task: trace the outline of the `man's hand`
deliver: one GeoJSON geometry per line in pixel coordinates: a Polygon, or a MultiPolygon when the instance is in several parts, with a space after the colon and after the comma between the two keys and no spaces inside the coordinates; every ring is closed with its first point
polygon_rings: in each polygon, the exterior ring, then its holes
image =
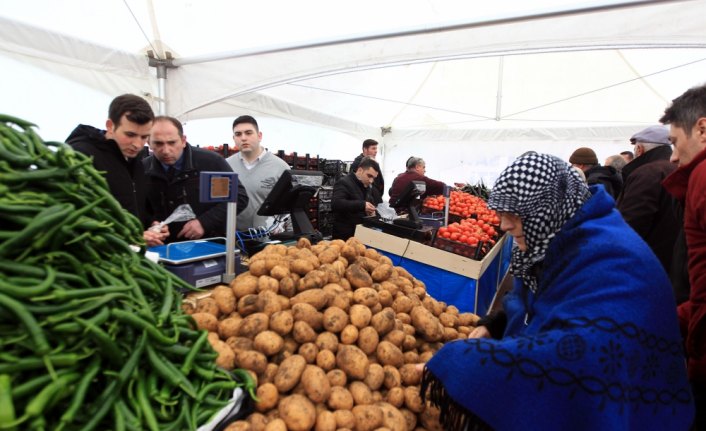
{"type": "MultiPolygon", "coordinates": [[[[143,232],[143,237],[148,247],[163,245],[166,239],[169,235],[168,225],[164,225],[159,232],[149,229],[143,232]]],[[[154,226],[159,224],[159,222],[154,222],[153,225],[154,226]]]]}
{"type": "Polygon", "coordinates": [[[366,215],[371,216],[375,214],[376,210],[375,206],[371,203],[370,202],[366,202],[365,209],[366,215]]]}
{"type": "Polygon", "coordinates": [[[187,222],[177,236],[179,238],[185,238],[189,240],[193,240],[202,238],[204,236],[205,232],[199,220],[198,219],[194,219],[187,222]]]}

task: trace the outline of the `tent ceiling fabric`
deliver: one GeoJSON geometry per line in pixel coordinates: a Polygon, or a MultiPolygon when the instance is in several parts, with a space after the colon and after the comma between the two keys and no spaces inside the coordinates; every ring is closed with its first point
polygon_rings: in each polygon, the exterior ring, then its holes
{"type": "MultiPolygon", "coordinates": [[[[533,2],[495,2],[496,10],[458,1],[408,1],[395,6],[419,9],[407,23],[401,13],[379,6],[386,17],[369,17],[378,26],[367,34],[381,33],[382,24],[395,22],[385,37],[356,37],[354,42],[326,43],[326,39],[346,39],[345,34],[334,34],[336,25],[344,27],[347,10],[340,10],[337,19],[315,20],[317,9],[270,1],[255,7],[270,8],[270,14],[261,16],[244,10],[242,2],[145,0],[93,2],[47,2],[32,13],[15,13],[6,3],[0,17],[0,54],[39,66],[108,94],[131,92],[157,97],[156,73],[147,65],[146,49],[172,48],[178,67],[168,69],[166,93],[167,112],[185,120],[226,116],[245,110],[321,126],[356,136],[380,136],[380,127],[391,127],[393,132],[384,139],[447,139],[452,136],[517,136],[516,128],[582,130],[589,136],[607,136],[644,123],[654,123],[671,99],[706,78],[706,27],[696,18],[706,13],[706,1],[638,2],[630,7],[599,9],[610,2],[593,2],[597,10],[581,14],[557,13],[566,2],[549,2],[546,17],[525,20],[514,17],[530,14],[510,7],[533,2]],[[320,25],[323,36],[316,43],[278,42],[266,38],[273,29],[238,34],[239,20],[275,20],[289,13],[288,26],[320,25]],[[457,18],[450,27],[424,21],[424,14],[439,19],[457,18]],[[57,3],[66,6],[66,24],[57,18],[57,3]],[[74,14],[83,14],[85,33],[73,22],[74,14]],[[271,48],[258,48],[257,37],[262,37],[271,48]],[[393,31],[402,24],[415,31],[393,31]],[[244,39],[254,39],[246,49],[240,45],[244,39]],[[501,129],[485,134],[484,129],[501,129]]],[[[314,2],[322,14],[355,6],[314,2]]],[[[524,134],[530,140],[534,133],[524,134]]]]}

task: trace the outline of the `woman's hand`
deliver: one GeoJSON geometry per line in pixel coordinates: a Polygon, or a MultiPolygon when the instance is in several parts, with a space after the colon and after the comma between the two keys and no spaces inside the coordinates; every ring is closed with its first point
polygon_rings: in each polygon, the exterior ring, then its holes
{"type": "Polygon", "coordinates": [[[491,335],[486,326],[478,326],[471,331],[468,336],[469,340],[471,338],[491,338],[491,335]]]}

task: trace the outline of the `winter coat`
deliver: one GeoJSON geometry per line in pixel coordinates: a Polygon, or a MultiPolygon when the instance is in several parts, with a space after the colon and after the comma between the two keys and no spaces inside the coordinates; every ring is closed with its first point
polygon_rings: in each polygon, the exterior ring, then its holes
{"type": "Polygon", "coordinates": [[[365,211],[366,201],[376,205],[383,201],[382,200],[376,190],[372,187],[365,188],[361,181],[352,172],[335,183],[333,189],[332,201],[333,225],[332,238],[346,240],[354,235],[356,225],[361,224],[366,215],[365,211]]]}
{"type": "MultiPolygon", "coordinates": [[[[155,219],[163,222],[180,204],[189,204],[205,231],[204,238],[217,237],[222,237],[226,235],[227,207],[227,202],[211,203],[200,203],[200,175],[201,171],[212,172],[232,172],[231,168],[223,157],[213,152],[193,147],[187,143],[183,151],[181,169],[174,174],[173,178],[169,180],[162,164],[153,154],[143,160],[146,177],[147,196],[150,206],[153,210],[155,219]]],[[[237,207],[239,213],[248,206],[248,196],[240,181],[238,187],[237,207]]],[[[186,222],[172,222],[169,226],[170,235],[166,242],[180,241],[185,239],[176,237],[186,222]]]]}
{"type": "Polygon", "coordinates": [[[605,188],[609,195],[610,195],[616,200],[621,191],[623,182],[621,177],[613,167],[597,165],[585,172],[586,180],[588,185],[602,184],[605,188]]]}
{"type": "MultiPolygon", "coordinates": [[[[373,186],[377,189],[381,197],[384,193],[384,179],[381,171],[378,175],[373,182],[373,186]]],[[[364,157],[362,153],[356,157],[350,167],[349,173],[355,174],[360,163],[364,157]]]]}
{"type": "Polygon", "coordinates": [[[66,140],[67,144],[71,145],[75,150],[92,157],[94,167],[99,171],[104,172],[111,193],[125,210],[136,216],[145,228],[151,224],[152,218],[146,202],[145,187],[145,179],[142,161],[148,148],[133,159],[126,159],[117,144],[114,140],[105,138],[105,131],[86,125],[79,125],[74,129],[66,140]]]}
{"type": "Polygon", "coordinates": [[[681,224],[676,218],[673,207],[673,199],[661,184],[664,179],[676,169],[676,165],[669,161],[672,152],[670,146],[664,145],[655,148],[638,157],[624,167],[623,172],[624,183],[621,193],[616,202],[616,206],[626,221],[648,244],[660,261],[666,272],[670,272],[675,243],[681,224]]]}
{"type": "Polygon", "coordinates": [[[392,203],[401,195],[407,185],[413,181],[423,181],[426,185],[426,192],[420,197],[442,194],[444,189],[445,184],[443,182],[431,179],[412,170],[408,170],[400,174],[395,178],[389,191],[390,201],[392,203]]]}

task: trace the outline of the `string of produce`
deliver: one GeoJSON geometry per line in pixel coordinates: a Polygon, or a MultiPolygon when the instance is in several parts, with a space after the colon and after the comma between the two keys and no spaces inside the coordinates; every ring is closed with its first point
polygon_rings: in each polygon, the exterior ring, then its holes
{"type": "Polygon", "coordinates": [[[110,193],[105,179],[93,166],[90,159],[63,143],[42,141],[30,122],[0,114],[0,314],[0,430],[79,430],[106,429],[191,430],[206,422],[230,400],[234,387],[244,384],[252,395],[256,383],[242,369],[233,374],[215,366],[216,354],[207,339],[207,332],[196,330],[192,318],[181,311],[181,289],[192,287],[131,249],[129,243],[144,246],[140,221],[123,209],[110,193]]]}

